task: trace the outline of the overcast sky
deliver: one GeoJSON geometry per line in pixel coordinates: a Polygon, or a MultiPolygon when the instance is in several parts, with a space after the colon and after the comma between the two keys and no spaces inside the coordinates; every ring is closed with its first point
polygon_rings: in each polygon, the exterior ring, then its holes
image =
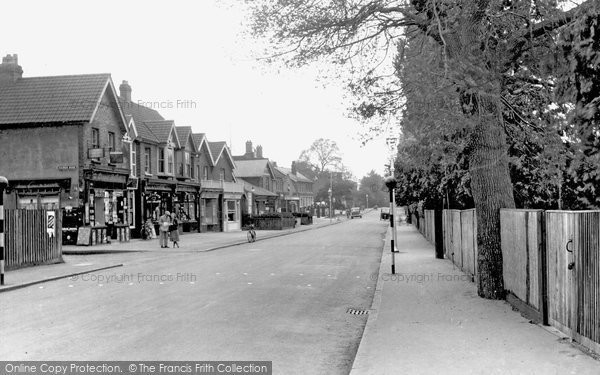
{"type": "Polygon", "coordinates": [[[0,55],[17,53],[25,76],[101,73],[110,73],[117,88],[123,79],[132,85],[132,101],[147,103],[180,126],[192,126],[195,132],[205,132],[210,141],[228,141],[234,154],[243,154],[247,139],[263,146],[263,154],[283,166],[289,166],[316,138],[328,138],[338,142],[344,162],[358,179],[373,169],[381,175],[390,155],[383,136],[362,148],[358,140],[359,124],[345,116],[346,106],[342,98],[343,90],[335,84],[325,86],[316,80],[316,68],[288,71],[263,66],[252,58],[257,43],[242,36],[242,7],[228,5],[226,0],[202,0],[198,1],[106,1],[91,3],[80,1],[19,1],[3,3],[3,19],[0,25],[0,55]]]}

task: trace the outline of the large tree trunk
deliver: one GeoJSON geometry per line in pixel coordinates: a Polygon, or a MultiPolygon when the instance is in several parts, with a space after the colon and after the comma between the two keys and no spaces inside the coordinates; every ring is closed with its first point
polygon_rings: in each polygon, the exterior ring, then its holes
{"type": "Polygon", "coordinates": [[[478,273],[478,294],[482,297],[492,299],[504,299],[502,257],[500,238],[500,208],[514,208],[513,186],[510,180],[506,140],[501,117],[495,105],[485,109],[479,104],[478,120],[470,140],[469,155],[469,166],[471,177],[471,188],[477,215],[477,239],[478,253],[477,257],[478,273]]]}

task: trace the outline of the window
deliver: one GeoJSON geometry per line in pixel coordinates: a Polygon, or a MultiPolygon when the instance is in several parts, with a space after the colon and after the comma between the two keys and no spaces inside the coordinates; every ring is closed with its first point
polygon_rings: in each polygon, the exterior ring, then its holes
{"type": "Polygon", "coordinates": [[[227,218],[229,222],[232,222],[237,221],[236,201],[232,200],[228,200],[227,203],[227,218]]]}
{"type": "Polygon", "coordinates": [[[92,148],[100,148],[99,129],[95,128],[92,128],[92,141],[91,139],[92,144],[92,148]]]}
{"type": "Polygon", "coordinates": [[[196,165],[196,178],[199,179],[200,179],[200,166],[196,165]]]}
{"type": "Polygon", "coordinates": [[[225,169],[223,168],[221,168],[219,178],[221,181],[225,180],[225,169]]]}
{"type": "Polygon", "coordinates": [[[145,162],[144,169],[145,173],[150,174],[151,174],[152,170],[151,169],[151,149],[148,147],[146,147],[145,150],[145,154],[144,158],[145,162]]]}
{"type": "Polygon", "coordinates": [[[111,132],[108,132],[108,139],[109,147],[109,151],[115,151],[116,147],[115,140],[115,133],[111,132]]]}
{"type": "Polygon", "coordinates": [[[168,168],[168,172],[169,174],[173,174],[174,170],[174,160],[173,149],[167,149],[168,168]]]}
{"type": "Polygon", "coordinates": [[[130,148],[130,164],[131,176],[136,177],[137,173],[136,168],[137,170],[137,144],[133,143],[131,143],[130,148]]]}
{"type": "Polygon", "coordinates": [[[159,148],[158,161],[158,172],[160,173],[164,173],[165,171],[165,149],[163,148],[159,148]]]}
{"type": "Polygon", "coordinates": [[[191,165],[190,155],[189,152],[184,152],[185,163],[185,167],[186,177],[193,177],[191,165]]]}
{"type": "Polygon", "coordinates": [[[203,178],[204,180],[208,180],[209,170],[208,166],[204,166],[203,174],[203,178]]]}

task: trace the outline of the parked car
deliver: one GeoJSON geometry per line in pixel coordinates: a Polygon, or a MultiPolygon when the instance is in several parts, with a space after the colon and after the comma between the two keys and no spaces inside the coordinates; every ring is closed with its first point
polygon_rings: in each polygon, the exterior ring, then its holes
{"type": "Polygon", "coordinates": [[[352,220],[355,216],[356,217],[362,218],[362,214],[360,208],[361,207],[352,207],[351,210],[350,217],[352,220]]]}
{"type": "Polygon", "coordinates": [[[383,207],[385,208],[381,208],[380,215],[380,220],[389,220],[390,214],[390,209],[387,207],[383,207]]]}

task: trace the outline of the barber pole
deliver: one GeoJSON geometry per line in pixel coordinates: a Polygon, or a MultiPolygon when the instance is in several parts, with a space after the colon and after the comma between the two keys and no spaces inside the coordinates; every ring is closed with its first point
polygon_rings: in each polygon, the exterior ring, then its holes
{"type": "Polygon", "coordinates": [[[396,179],[392,176],[385,178],[385,184],[389,190],[390,208],[390,226],[392,231],[391,248],[392,257],[391,272],[393,274],[395,274],[395,269],[396,237],[396,233],[394,225],[395,199],[395,188],[397,183],[396,179]]]}
{"type": "Polygon", "coordinates": [[[5,284],[4,272],[5,274],[5,247],[4,224],[4,208],[3,204],[4,198],[4,192],[8,184],[8,180],[4,177],[0,175],[0,286],[5,284]]]}

